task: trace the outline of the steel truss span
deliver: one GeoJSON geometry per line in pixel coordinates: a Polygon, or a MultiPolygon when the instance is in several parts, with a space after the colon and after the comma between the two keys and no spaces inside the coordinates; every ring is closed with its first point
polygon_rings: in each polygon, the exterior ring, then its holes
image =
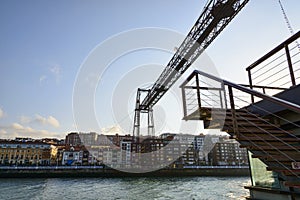
{"type": "MultiPolygon", "coordinates": [[[[138,112],[152,110],[152,108],[160,99],[201,54],[220,33],[237,14],[248,2],[250,0],[210,0],[205,7],[203,11],[190,31],[159,77],[143,100],[137,104],[135,111],[138,112]]],[[[134,127],[135,126],[133,136],[139,136],[139,131],[136,130],[140,123],[139,121],[139,117],[135,117],[134,127]]],[[[141,99],[137,98],[138,102],[141,99]]]]}

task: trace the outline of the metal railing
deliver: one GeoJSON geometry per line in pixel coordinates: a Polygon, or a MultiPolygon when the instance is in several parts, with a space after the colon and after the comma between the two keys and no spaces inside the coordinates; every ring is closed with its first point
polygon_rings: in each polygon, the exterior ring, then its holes
{"type": "MultiPolygon", "coordinates": [[[[248,73],[249,85],[251,89],[257,89],[261,91],[266,94],[273,95],[287,88],[294,86],[300,82],[300,48],[297,44],[297,40],[300,36],[300,30],[298,32],[279,45],[259,59],[248,67],[245,69],[248,73]]],[[[254,98],[252,95],[252,102],[254,102],[254,98]]]]}
{"type": "Polygon", "coordinates": [[[184,118],[196,111],[202,107],[216,108],[225,109],[232,108],[234,109],[236,105],[241,108],[247,106],[253,102],[251,99],[255,97],[259,100],[266,100],[284,107],[287,109],[295,111],[296,113],[300,113],[300,106],[296,104],[286,101],[277,97],[271,96],[249,88],[243,85],[236,84],[226,80],[221,79],[217,77],[206,73],[201,71],[195,70],[180,87],[182,91],[184,118]],[[226,90],[225,85],[227,88],[226,90]]]}
{"type": "MultiPolygon", "coordinates": [[[[231,130],[234,136],[240,137],[239,129],[244,129],[254,137],[258,138],[271,148],[279,153],[278,154],[290,160],[290,162],[298,162],[294,158],[284,152],[279,145],[279,147],[268,141],[268,139],[273,139],[300,154],[300,150],[298,146],[294,146],[284,139],[275,135],[270,131],[262,126],[256,124],[246,117],[239,114],[236,110],[242,110],[248,114],[248,116],[252,116],[260,120],[263,124],[273,128],[273,130],[279,131],[284,134],[290,139],[296,141],[300,140],[297,136],[264,118],[251,112],[247,109],[249,105],[254,106],[256,110],[262,110],[268,115],[278,119],[288,124],[292,124],[300,130],[300,126],[290,120],[264,109],[256,104],[252,104],[252,97],[269,102],[269,103],[278,105],[284,108],[295,112],[296,113],[300,114],[300,106],[282,99],[262,93],[244,86],[227,81],[201,71],[196,70],[190,75],[184,83],[180,86],[183,94],[184,118],[188,120],[191,116],[193,117],[198,115],[200,120],[201,114],[201,109],[205,108],[218,109],[218,110],[231,111],[232,117],[228,119],[231,119],[231,123],[226,123],[226,128],[231,130]],[[249,124],[264,134],[269,138],[266,139],[259,133],[254,130],[249,129],[249,124]],[[190,100],[186,99],[187,93],[194,93],[195,100],[190,100]],[[217,91],[215,94],[210,96],[213,99],[207,99],[209,96],[204,94],[217,91]],[[244,120],[248,125],[246,125],[237,121],[238,118],[244,120]],[[191,105],[195,107],[191,112],[191,105]]],[[[260,145],[255,143],[252,139],[247,136],[243,136],[247,143],[258,149],[266,155],[269,154],[260,145]]],[[[288,168],[279,160],[274,155],[268,155],[277,163],[277,165],[282,167],[296,177],[300,178],[298,175],[288,168]]]]}
{"type": "Polygon", "coordinates": [[[96,165],[92,166],[86,166],[76,165],[74,166],[0,166],[0,170],[59,170],[76,169],[102,169],[105,167],[96,165]]]}

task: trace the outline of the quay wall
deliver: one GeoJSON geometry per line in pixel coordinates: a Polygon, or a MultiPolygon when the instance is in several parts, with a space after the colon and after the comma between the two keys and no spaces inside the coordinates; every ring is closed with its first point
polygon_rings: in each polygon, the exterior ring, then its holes
{"type": "Polygon", "coordinates": [[[40,169],[26,169],[22,168],[12,169],[0,169],[0,178],[64,178],[68,177],[72,178],[81,177],[134,177],[169,177],[192,176],[250,176],[249,168],[208,168],[186,169],[163,169],[156,171],[145,173],[129,173],[118,171],[114,169],[98,168],[90,168],[68,169],[61,169],[53,167],[54,168],[40,169]]]}

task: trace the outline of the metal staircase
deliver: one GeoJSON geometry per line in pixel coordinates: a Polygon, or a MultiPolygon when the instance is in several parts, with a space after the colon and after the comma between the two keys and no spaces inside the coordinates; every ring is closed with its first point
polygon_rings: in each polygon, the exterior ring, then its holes
{"type": "Polygon", "coordinates": [[[240,85],[197,70],[192,73],[181,86],[183,101],[184,120],[202,120],[205,129],[219,129],[229,134],[232,139],[236,139],[240,144],[240,146],[248,149],[251,174],[252,186],[247,187],[250,191],[251,199],[300,199],[300,84],[298,83],[300,78],[300,51],[298,50],[296,41],[300,36],[300,31],[299,31],[252,64],[247,69],[249,80],[249,85],[240,85]]]}
{"type": "Polygon", "coordinates": [[[292,169],[292,163],[296,162],[300,160],[300,138],[287,131],[283,131],[279,126],[260,116],[252,113],[245,109],[241,109],[235,110],[235,119],[233,117],[231,110],[225,110],[220,112],[225,112],[225,117],[223,127],[217,122],[222,120],[222,114],[218,120],[218,113],[214,113],[214,117],[212,120],[212,110],[209,108],[200,108],[200,115],[202,121],[203,119],[206,128],[219,128],[231,135],[232,138],[237,140],[241,144],[240,146],[246,148],[253,153],[251,157],[258,158],[268,166],[268,170],[275,171],[280,173],[284,186],[299,188],[300,186],[300,169],[292,169]],[[233,126],[235,120],[237,125],[236,130],[233,126]]]}
{"type": "Polygon", "coordinates": [[[183,94],[184,112],[184,120],[202,120],[206,129],[219,129],[228,133],[231,137],[239,142],[241,147],[247,148],[253,158],[257,158],[265,164],[267,170],[272,172],[278,183],[278,191],[284,191],[290,194],[300,195],[300,168],[296,167],[300,162],[300,136],[293,133],[293,131],[286,130],[278,123],[278,119],[287,123],[292,124],[300,128],[300,126],[289,120],[266,110],[262,107],[257,106],[256,103],[251,104],[251,98],[259,98],[258,102],[267,101],[269,105],[274,104],[292,112],[300,117],[300,106],[277,97],[269,96],[249,88],[226,81],[200,71],[194,71],[181,86],[183,94]],[[264,111],[265,115],[258,114],[257,110],[264,111]],[[245,98],[249,99],[247,102],[245,98]]]}

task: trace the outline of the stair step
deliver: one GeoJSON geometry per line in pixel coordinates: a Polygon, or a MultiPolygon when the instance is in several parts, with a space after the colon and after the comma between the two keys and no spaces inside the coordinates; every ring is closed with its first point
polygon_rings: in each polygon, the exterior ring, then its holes
{"type": "Polygon", "coordinates": [[[284,181],[284,185],[288,187],[290,187],[299,188],[300,190],[300,181],[284,181]]]}
{"type": "Polygon", "coordinates": [[[268,166],[266,167],[267,171],[273,171],[278,172],[287,171],[291,171],[294,170],[290,167],[292,166],[284,166],[286,167],[280,166],[282,167],[274,166],[268,166]]]}
{"type": "Polygon", "coordinates": [[[267,169],[267,171],[274,171],[276,172],[285,174],[286,176],[290,176],[295,177],[300,176],[300,169],[292,169],[291,166],[286,166],[285,168],[283,167],[269,166],[265,169],[267,169]]]}
{"type": "Polygon", "coordinates": [[[265,164],[271,168],[274,167],[280,167],[284,170],[285,169],[290,169],[291,163],[291,161],[284,161],[268,160],[269,161],[262,160],[265,164]]]}
{"type": "Polygon", "coordinates": [[[261,150],[272,151],[276,151],[280,150],[282,153],[285,149],[285,151],[295,151],[297,148],[297,151],[300,151],[300,146],[296,146],[292,147],[291,146],[281,145],[282,146],[278,145],[277,144],[276,149],[272,146],[266,145],[268,146],[262,145],[254,146],[250,144],[244,144],[239,146],[241,147],[239,148],[246,148],[252,150],[252,149],[254,150],[258,150],[256,149],[261,150]]]}
{"type": "MultiPolygon", "coordinates": [[[[256,134],[265,133],[269,133],[271,132],[273,134],[287,134],[286,132],[278,129],[270,130],[266,130],[262,128],[254,127],[246,127],[248,128],[243,127],[239,127],[239,132],[242,133],[258,133],[256,134]]],[[[225,132],[231,131],[226,127],[225,127],[221,130],[223,131],[227,131],[225,132]]]]}
{"type": "MultiPolygon", "coordinates": [[[[261,130],[261,129],[270,131],[275,130],[276,130],[280,127],[273,125],[269,124],[265,124],[261,123],[260,124],[256,123],[257,124],[252,124],[248,122],[238,122],[237,124],[239,128],[244,129],[255,128],[261,130]]],[[[233,123],[229,123],[225,121],[224,126],[224,128],[228,128],[226,129],[231,130],[233,126],[233,123]]]]}
{"type": "MultiPolygon", "coordinates": [[[[254,118],[256,117],[251,118],[247,117],[239,118],[238,116],[237,120],[238,124],[240,122],[247,122],[253,124],[270,124],[270,121],[268,119],[254,118]]],[[[229,122],[230,120],[232,123],[232,118],[227,118],[225,119],[229,122]]]]}
{"type": "Polygon", "coordinates": [[[230,109],[222,109],[200,108],[197,114],[204,122],[204,128],[215,129],[219,129],[230,134],[232,138],[240,142],[240,148],[246,148],[253,153],[252,157],[257,158],[264,162],[268,167],[266,169],[279,172],[283,175],[282,177],[285,179],[283,183],[288,187],[300,188],[300,170],[296,169],[292,169],[292,164],[296,161],[300,162],[300,137],[293,137],[293,133],[285,131],[280,129],[279,125],[271,123],[269,119],[263,118],[244,109],[238,110],[235,111],[238,133],[235,133],[233,126],[233,116],[230,109]]]}
{"type": "Polygon", "coordinates": [[[250,148],[250,150],[255,150],[255,148],[259,149],[260,150],[269,150],[267,149],[262,148],[267,146],[271,148],[271,150],[276,151],[281,151],[286,149],[281,149],[277,147],[279,146],[285,146],[285,148],[288,148],[294,151],[299,151],[300,147],[298,144],[298,142],[288,142],[289,145],[286,145],[287,142],[277,141],[261,141],[263,140],[258,141],[258,140],[256,141],[238,140],[242,145],[249,146],[250,148]]]}
{"type": "MultiPolygon", "coordinates": [[[[211,113],[209,114],[201,114],[201,118],[205,119],[205,118],[209,120],[213,118],[214,119],[225,119],[232,120],[233,117],[232,114],[220,113],[211,113]]],[[[244,114],[236,114],[237,121],[238,120],[246,120],[253,121],[251,120],[256,121],[268,121],[267,119],[263,119],[258,116],[254,116],[250,115],[250,116],[246,113],[242,113],[244,114]]]]}
{"type": "MultiPolygon", "coordinates": [[[[232,117],[232,115],[231,110],[225,111],[218,111],[212,110],[214,111],[208,111],[210,112],[206,111],[200,110],[200,112],[203,116],[207,116],[222,117],[232,117]]],[[[235,115],[238,117],[252,118],[251,119],[259,118],[259,115],[254,114],[250,112],[237,112],[236,110],[235,115]]]]}
{"type": "MultiPolygon", "coordinates": [[[[268,138],[268,136],[271,140],[271,138],[293,138],[295,139],[289,141],[293,142],[291,141],[299,142],[299,139],[295,138],[290,135],[288,135],[284,133],[280,133],[268,132],[270,133],[262,132],[239,132],[239,134],[234,134],[234,132],[232,131],[224,131],[226,132],[230,135],[237,135],[242,136],[244,137],[240,139],[243,139],[249,137],[249,138],[253,137],[262,138],[268,138]]],[[[290,139],[286,139],[288,140],[290,139]]]]}
{"type": "Polygon", "coordinates": [[[289,176],[294,177],[300,176],[300,170],[296,170],[292,169],[288,170],[286,169],[284,170],[275,170],[273,171],[279,172],[285,175],[285,176],[289,176]]]}
{"type": "MultiPolygon", "coordinates": [[[[239,123],[247,123],[253,125],[253,126],[263,124],[268,124],[272,126],[278,127],[278,126],[269,122],[269,120],[265,119],[258,118],[252,117],[254,118],[244,117],[241,118],[239,117],[236,118],[238,124],[239,123]]],[[[228,124],[232,124],[233,122],[233,117],[231,116],[210,116],[212,117],[208,117],[204,120],[219,122],[224,122],[224,121],[228,123],[228,124]]]]}
{"type": "Polygon", "coordinates": [[[242,134],[237,138],[236,138],[237,140],[246,141],[276,141],[293,142],[300,142],[300,140],[299,138],[285,137],[280,137],[273,135],[261,135],[259,136],[255,135],[249,136],[242,134]]]}
{"type": "Polygon", "coordinates": [[[220,121],[212,120],[204,120],[203,123],[205,129],[222,129],[224,125],[224,120],[218,120],[220,121]]]}
{"type": "MultiPolygon", "coordinates": [[[[232,130],[233,124],[233,118],[230,114],[230,116],[222,114],[223,115],[213,114],[213,116],[210,115],[206,116],[202,116],[201,118],[204,122],[204,128],[209,129],[217,129],[228,130],[228,131],[232,130]]],[[[254,128],[252,127],[259,129],[267,129],[271,130],[273,129],[277,129],[278,127],[277,125],[271,124],[266,119],[265,121],[260,118],[253,116],[249,117],[248,113],[245,117],[238,117],[237,119],[237,123],[238,127],[243,129],[254,128]]]]}
{"type": "MultiPolygon", "coordinates": [[[[215,116],[221,115],[222,116],[232,116],[231,110],[230,109],[224,110],[226,109],[218,109],[204,108],[200,108],[200,109],[195,111],[193,114],[195,113],[199,113],[201,117],[208,117],[212,115],[215,116]]],[[[236,116],[245,116],[250,117],[248,116],[258,117],[258,115],[248,112],[250,111],[244,110],[236,110],[235,112],[236,116]]]]}
{"type": "MultiPolygon", "coordinates": [[[[272,124],[268,121],[267,120],[265,121],[261,119],[257,118],[237,118],[237,122],[238,124],[245,123],[249,124],[253,126],[259,125],[262,124],[268,124],[274,127],[279,127],[277,126],[272,124]]],[[[220,123],[224,124],[225,123],[231,126],[232,126],[233,122],[233,117],[229,116],[231,117],[217,116],[219,117],[214,116],[210,117],[204,118],[201,120],[206,121],[213,123],[220,123]]]]}
{"type": "Polygon", "coordinates": [[[271,162],[275,161],[278,162],[276,161],[281,162],[290,162],[290,163],[294,161],[295,159],[293,157],[285,156],[277,156],[279,157],[275,156],[273,156],[269,155],[271,156],[261,157],[259,158],[262,159],[267,162],[271,162]]]}
{"type": "Polygon", "coordinates": [[[276,152],[268,154],[262,153],[264,154],[260,154],[254,153],[252,154],[252,158],[261,158],[263,159],[268,157],[277,158],[279,159],[288,157],[293,159],[294,160],[300,160],[300,153],[298,152],[290,153],[292,152],[289,151],[285,152],[276,152]]]}

